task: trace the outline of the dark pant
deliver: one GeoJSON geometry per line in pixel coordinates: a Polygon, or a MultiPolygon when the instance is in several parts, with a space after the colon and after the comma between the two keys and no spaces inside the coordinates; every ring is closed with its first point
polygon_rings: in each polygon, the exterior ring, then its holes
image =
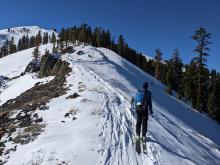
{"type": "Polygon", "coordinates": [[[142,135],[143,137],[146,136],[147,130],[148,114],[148,111],[136,111],[137,115],[136,131],[136,133],[139,137],[141,132],[141,126],[142,128],[142,135]]]}

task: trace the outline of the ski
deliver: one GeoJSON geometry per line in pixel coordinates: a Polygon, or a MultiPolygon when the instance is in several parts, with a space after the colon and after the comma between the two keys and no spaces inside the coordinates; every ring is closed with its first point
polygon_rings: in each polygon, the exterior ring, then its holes
{"type": "Polygon", "coordinates": [[[139,156],[141,153],[141,138],[139,137],[135,137],[135,149],[139,156]]]}
{"type": "Polygon", "coordinates": [[[136,151],[140,156],[141,153],[146,154],[148,154],[147,147],[147,140],[141,137],[135,137],[135,147],[136,151]]]}
{"type": "Polygon", "coordinates": [[[143,152],[144,154],[148,154],[147,147],[147,143],[146,139],[144,140],[143,141],[143,145],[142,143],[143,148],[143,152]]]}

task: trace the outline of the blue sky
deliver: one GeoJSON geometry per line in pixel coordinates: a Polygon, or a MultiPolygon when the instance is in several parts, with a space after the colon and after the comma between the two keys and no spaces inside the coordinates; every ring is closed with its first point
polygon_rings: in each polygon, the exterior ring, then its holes
{"type": "Polygon", "coordinates": [[[75,25],[79,25],[83,23],[87,23],[93,27],[100,26],[111,31],[116,38],[119,34],[123,34],[130,47],[134,48],[139,51],[152,56],[154,55],[154,49],[159,47],[162,51],[165,59],[169,58],[175,48],[178,48],[185,63],[187,63],[196,55],[193,51],[196,43],[190,39],[190,37],[198,27],[205,27],[212,35],[211,41],[214,43],[210,46],[211,50],[208,59],[208,63],[209,68],[214,68],[220,71],[220,0],[18,0],[1,0],[0,29],[16,26],[29,25],[38,25],[47,28],[54,28],[58,29],[75,25]]]}

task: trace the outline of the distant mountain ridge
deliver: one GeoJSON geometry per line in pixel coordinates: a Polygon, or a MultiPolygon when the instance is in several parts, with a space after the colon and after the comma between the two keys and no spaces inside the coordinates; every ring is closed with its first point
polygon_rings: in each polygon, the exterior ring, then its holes
{"type": "Polygon", "coordinates": [[[46,32],[51,36],[53,32],[57,34],[58,33],[53,30],[47,30],[38,26],[22,26],[18,27],[9,27],[8,29],[4,29],[0,30],[0,47],[3,46],[7,39],[8,40],[10,41],[13,36],[14,38],[15,44],[17,45],[20,38],[24,35],[28,35],[29,37],[34,36],[36,36],[40,30],[42,35],[44,33],[46,32]]]}

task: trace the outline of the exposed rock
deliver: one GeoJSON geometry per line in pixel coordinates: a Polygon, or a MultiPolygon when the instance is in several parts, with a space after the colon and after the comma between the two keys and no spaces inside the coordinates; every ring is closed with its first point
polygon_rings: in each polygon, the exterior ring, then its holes
{"type": "Polygon", "coordinates": [[[70,113],[67,113],[63,116],[65,117],[69,117],[70,113]]]}
{"type": "Polygon", "coordinates": [[[36,118],[35,122],[38,123],[43,121],[43,118],[42,117],[37,119],[36,118]]]}
{"type": "Polygon", "coordinates": [[[77,53],[78,55],[82,55],[86,53],[82,51],[78,51],[77,53]]]}
{"type": "Polygon", "coordinates": [[[39,110],[45,110],[49,109],[49,107],[45,105],[43,105],[39,107],[39,110]]]}
{"type": "Polygon", "coordinates": [[[67,97],[65,98],[69,99],[73,99],[78,97],[81,96],[76,93],[75,93],[71,95],[70,95],[67,97]]]}
{"type": "Polygon", "coordinates": [[[0,128],[3,128],[6,124],[7,126],[7,122],[8,124],[10,120],[9,117],[9,112],[3,111],[0,110],[0,128]]]}
{"type": "Polygon", "coordinates": [[[40,64],[38,60],[34,61],[31,61],[27,66],[25,70],[25,73],[30,72],[30,73],[39,71],[40,69],[40,65],[38,64],[40,64]]]}
{"type": "Polygon", "coordinates": [[[6,129],[4,128],[0,128],[0,140],[6,132],[6,129]]]}
{"type": "Polygon", "coordinates": [[[53,72],[54,67],[58,60],[57,58],[53,58],[55,57],[50,54],[48,55],[44,55],[41,60],[40,67],[40,71],[39,76],[40,78],[45,77],[52,75],[53,75],[57,74],[53,72]]]}
{"type": "Polygon", "coordinates": [[[12,140],[14,143],[25,144],[29,143],[30,142],[35,140],[40,133],[41,131],[42,133],[44,126],[45,128],[45,125],[33,124],[29,126],[23,129],[25,130],[23,132],[18,134],[16,137],[12,138],[12,140]]]}
{"type": "Polygon", "coordinates": [[[36,118],[38,118],[38,114],[36,113],[34,113],[33,117],[36,118]]]}
{"type": "MultiPolygon", "coordinates": [[[[65,87],[66,77],[71,70],[68,63],[59,59],[55,58],[52,56],[43,56],[41,61],[40,68],[39,77],[55,76],[55,78],[49,82],[44,84],[37,83],[34,87],[24,92],[14,99],[9,100],[0,107],[0,140],[6,133],[8,137],[15,145],[16,143],[25,144],[36,139],[38,135],[42,132],[45,125],[39,123],[43,121],[43,118],[38,118],[38,115],[34,111],[39,108],[41,110],[45,110],[50,108],[46,104],[53,98],[58,97],[65,94],[68,89],[65,87]],[[11,136],[17,129],[18,127],[24,129],[24,132],[19,134],[16,132],[15,136],[11,136]],[[19,109],[20,112],[13,117],[10,115],[16,113],[19,109]]],[[[7,150],[9,151],[4,151],[6,141],[4,142],[0,141],[1,145],[0,150],[0,155],[9,153],[11,151],[15,150],[14,148],[7,150]]],[[[27,67],[26,71],[33,71],[32,65],[31,67],[27,67]]]]}
{"type": "Polygon", "coordinates": [[[72,47],[74,46],[68,46],[66,49],[66,53],[74,53],[76,50],[72,47]]]}
{"type": "Polygon", "coordinates": [[[5,77],[0,75],[0,87],[3,86],[4,86],[4,82],[10,78],[5,77]]]}
{"type": "MultiPolygon", "coordinates": [[[[47,103],[50,99],[61,96],[61,95],[65,94],[67,89],[64,86],[66,80],[65,76],[72,70],[68,67],[68,63],[64,61],[58,60],[54,65],[52,68],[47,68],[50,71],[43,72],[43,70],[41,76],[43,77],[48,76],[55,75],[55,78],[48,83],[44,84],[37,84],[32,88],[23,93],[19,96],[14,99],[9,100],[1,106],[0,107],[0,111],[2,112],[13,111],[11,110],[21,109],[26,112],[35,110],[39,107],[41,107],[47,103]]],[[[19,118],[18,116],[17,119],[19,118]]]]}

